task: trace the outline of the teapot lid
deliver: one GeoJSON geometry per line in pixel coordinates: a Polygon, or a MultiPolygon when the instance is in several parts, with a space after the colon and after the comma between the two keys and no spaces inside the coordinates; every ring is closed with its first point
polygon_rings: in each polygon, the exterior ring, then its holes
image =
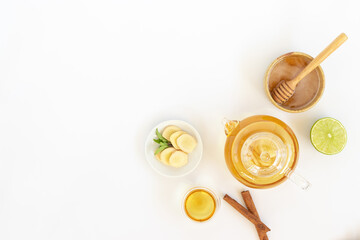
{"type": "Polygon", "coordinates": [[[278,136],[273,133],[269,132],[258,132],[248,137],[244,143],[241,149],[241,160],[244,167],[251,175],[259,177],[269,177],[274,175],[280,172],[284,167],[289,160],[289,150],[283,141],[278,136]]]}

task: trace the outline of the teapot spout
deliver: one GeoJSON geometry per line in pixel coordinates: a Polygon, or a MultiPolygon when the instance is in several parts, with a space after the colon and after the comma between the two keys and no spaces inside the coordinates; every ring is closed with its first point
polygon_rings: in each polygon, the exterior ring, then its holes
{"type": "Polygon", "coordinates": [[[230,135],[233,130],[238,126],[239,122],[240,121],[234,120],[229,120],[225,118],[224,118],[222,122],[222,124],[223,124],[226,136],[230,135]]]}

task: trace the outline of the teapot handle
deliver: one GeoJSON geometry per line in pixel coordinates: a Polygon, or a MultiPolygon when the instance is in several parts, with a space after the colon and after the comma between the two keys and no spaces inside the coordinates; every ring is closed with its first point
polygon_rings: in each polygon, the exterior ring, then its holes
{"type": "Polygon", "coordinates": [[[298,174],[293,171],[289,171],[286,175],[289,179],[299,187],[304,190],[308,190],[311,185],[310,182],[305,179],[305,178],[298,174]]]}
{"type": "Polygon", "coordinates": [[[239,123],[239,121],[235,120],[228,120],[227,118],[223,118],[222,123],[223,124],[226,136],[230,135],[232,131],[236,128],[239,123]]]}

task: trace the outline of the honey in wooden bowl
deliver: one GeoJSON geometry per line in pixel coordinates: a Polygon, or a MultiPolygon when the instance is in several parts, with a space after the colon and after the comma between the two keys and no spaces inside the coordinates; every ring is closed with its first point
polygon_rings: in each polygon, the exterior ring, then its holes
{"type": "Polygon", "coordinates": [[[309,63],[313,58],[306,54],[298,52],[291,52],[278,57],[269,67],[265,76],[265,91],[273,104],[280,109],[289,112],[302,112],[307,110],[314,106],[319,101],[324,89],[325,81],[323,72],[320,66],[315,69],[302,80],[300,81],[295,90],[294,94],[288,101],[281,105],[280,105],[271,97],[271,92],[278,84],[282,80],[290,80],[296,77],[309,63]]]}

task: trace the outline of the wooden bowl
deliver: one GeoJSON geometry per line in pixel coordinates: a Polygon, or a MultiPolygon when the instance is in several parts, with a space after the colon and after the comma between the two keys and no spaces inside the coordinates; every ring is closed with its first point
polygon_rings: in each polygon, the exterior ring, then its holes
{"type": "Polygon", "coordinates": [[[314,106],[320,99],[323,93],[325,85],[325,77],[322,68],[319,66],[304,78],[296,87],[294,95],[284,104],[280,105],[272,98],[271,93],[272,89],[277,86],[278,82],[282,80],[292,80],[313,58],[305,53],[297,52],[291,52],[281,56],[274,60],[270,66],[269,66],[265,75],[265,91],[271,102],[278,108],[287,112],[295,113],[307,111],[314,106]]]}

